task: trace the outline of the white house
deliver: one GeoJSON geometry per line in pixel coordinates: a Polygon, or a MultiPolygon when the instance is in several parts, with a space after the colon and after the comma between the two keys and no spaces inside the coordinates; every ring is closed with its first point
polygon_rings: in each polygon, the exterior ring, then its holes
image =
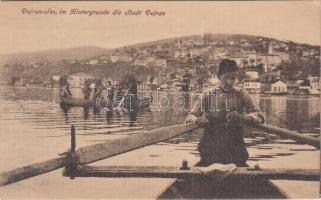
{"type": "Polygon", "coordinates": [[[107,78],[103,78],[102,81],[103,86],[107,87],[108,85],[109,87],[109,83],[113,85],[117,85],[118,83],[119,82],[115,79],[107,78]]]}
{"type": "Polygon", "coordinates": [[[167,63],[165,59],[155,59],[151,61],[151,65],[152,64],[158,67],[162,67],[166,66],[167,63]]]}
{"type": "Polygon", "coordinates": [[[134,65],[147,66],[149,62],[148,60],[144,59],[137,59],[134,61],[134,65]]]}
{"type": "Polygon", "coordinates": [[[85,80],[93,80],[94,78],[93,76],[82,72],[78,72],[80,73],[73,74],[69,76],[68,77],[67,79],[71,87],[83,87],[85,80]]]}
{"type": "Polygon", "coordinates": [[[60,77],[61,76],[55,75],[53,75],[52,78],[53,81],[59,81],[60,77]]]}
{"type": "Polygon", "coordinates": [[[176,50],[175,52],[175,56],[174,54],[175,58],[186,57],[188,57],[186,56],[190,53],[186,50],[185,49],[181,50],[176,50]]]}
{"type": "Polygon", "coordinates": [[[235,45],[235,42],[231,40],[227,42],[229,43],[228,44],[232,46],[235,45]]]}
{"type": "Polygon", "coordinates": [[[314,77],[310,75],[307,77],[307,78],[309,82],[310,86],[311,89],[315,89],[320,90],[320,77],[314,77]]]}
{"type": "Polygon", "coordinates": [[[87,64],[91,65],[95,65],[99,63],[99,60],[95,59],[92,59],[88,61],[87,64]]]}
{"type": "Polygon", "coordinates": [[[257,71],[246,71],[245,74],[248,78],[252,80],[257,79],[258,79],[259,76],[257,71]]]}
{"type": "Polygon", "coordinates": [[[275,82],[275,83],[271,85],[271,93],[274,94],[283,94],[287,93],[287,87],[286,83],[285,83],[281,81],[279,81],[275,82]]]}
{"type": "Polygon", "coordinates": [[[111,54],[110,59],[112,63],[118,62],[119,58],[119,56],[117,55],[112,55],[111,54]]]}
{"type": "Polygon", "coordinates": [[[260,93],[261,89],[261,83],[256,81],[247,81],[243,83],[243,85],[244,89],[248,91],[250,93],[255,94],[260,93]]]}
{"type": "Polygon", "coordinates": [[[257,57],[260,58],[262,60],[265,65],[267,71],[270,71],[276,68],[276,66],[282,62],[282,60],[280,56],[276,55],[268,55],[262,54],[257,57]]]}

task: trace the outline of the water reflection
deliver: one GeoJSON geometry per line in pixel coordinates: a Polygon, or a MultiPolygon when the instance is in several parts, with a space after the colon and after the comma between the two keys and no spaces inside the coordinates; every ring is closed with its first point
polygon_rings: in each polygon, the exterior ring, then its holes
{"type": "Polygon", "coordinates": [[[60,105],[61,110],[62,109],[66,123],[68,124],[69,123],[68,118],[69,120],[68,116],[68,113],[70,109],[70,107],[66,106],[60,105]]]}
{"type": "MultiPolygon", "coordinates": [[[[70,128],[70,124],[74,124],[77,130],[77,134],[90,135],[132,134],[144,130],[148,130],[166,126],[175,125],[183,122],[188,111],[199,96],[195,95],[194,96],[183,93],[179,93],[167,94],[172,101],[180,95],[185,99],[184,105],[176,105],[177,108],[183,106],[184,109],[179,111],[171,109],[151,112],[147,110],[140,112],[131,112],[101,111],[92,107],[91,108],[73,107],[60,107],[59,89],[33,88],[1,87],[0,94],[0,120],[7,123],[2,123],[1,128],[1,133],[10,130],[20,131],[24,129],[24,134],[34,135],[36,131],[40,129],[47,130],[40,134],[44,137],[65,135],[67,138],[70,128]]],[[[252,97],[260,107],[266,116],[268,124],[282,127],[302,132],[304,134],[310,134],[319,128],[320,120],[320,101],[318,97],[308,96],[279,96],[253,95],[252,97]]],[[[263,147],[276,149],[276,146],[264,146],[264,144],[277,145],[282,145],[293,142],[285,140],[281,140],[277,137],[258,132],[249,129],[245,136],[248,147],[255,148],[259,151],[268,150],[263,147]]],[[[194,133],[185,134],[158,145],[167,145],[190,144],[195,148],[201,136],[201,132],[192,132],[194,133]]],[[[298,148],[289,152],[276,152],[273,156],[283,156],[296,151],[309,151],[304,148],[298,148]]],[[[157,94],[153,92],[145,93],[146,96],[151,96],[153,100],[153,109],[157,108],[157,94]]],[[[264,159],[265,152],[257,156],[252,159],[264,159]]],[[[89,140],[99,140],[104,141],[109,138],[92,138],[89,140]]],[[[186,147],[181,147],[177,149],[183,150],[186,147]]],[[[190,151],[190,146],[185,150],[190,151]]],[[[195,151],[191,151],[191,155],[195,153],[195,151]]],[[[175,105],[171,104],[171,108],[175,105]]]]}
{"type": "Polygon", "coordinates": [[[129,125],[130,127],[134,126],[134,124],[137,120],[137,112],[135,111],[131,112],[129,114],[129,125]]]}
{"type": "Polygon", "coordinates": [[[84,107],[83,110],[84,120],[86,121],[88,119],[89,115],[89,107],[84,107]]]}
{"type": "Polygon", "coordinates": [[[113,116],[113,111],[106,111],[106,117],[107,123],[110,123],[113,116]]]}
{"type": "MultiPolygon", "coordinates": [[[[1,101],[6,101],[6,104],[2,103],[2,109],[12,106],[11,114],[17,119],[20,117],[26,121],[35,121],[34,126],[39,126],[38,116],[42,120],[47,119],[58,118],[57,125],[61,126],[59,116],[48,116],[48,112],[54,112],[58,114],[61,112],[64,120],[64,124],[68,123],[72,120],[77,122],[77,113],[82,109],[83,121],[98,120],[104,118],[105,123],[112,123],[114,118],[128,118],[128,121],[138,121],[147,125],[147,129],[156,127],[182,123],[187,113],[181,110],[179,111],[173,109],[157,111],[157,96],[155,92],[141,93],[139,95],[152,96],[154,112],[139,112],[140,119],[133,113],[107,112],[94,109],[91,116],[91,111],[87,108],[68,108],[56,109],[59,102],[59,90],[50,88],[30,88],[8,87],[1,87],[1,101]],[[70,111],[72,117],[68,116],[70,111]]],[[[310,96],[277,96],[253,95],[253,98],[265,114],[268,124],[274,125],[302,132],[316,132],[314,128],[319,128],[320,121],[319,110],[320,102],[318,97],[310,96]]],[[[184,110],[189,110],[198,97],[197,95],[192,96],[185,93],[168,94],[171,102],[180,95],[185,99],[184,110]]],[[[135,123],[128,123],[129,127],[135,123]]],[[[5,114],[1,117],[6,119],[5,114]]],[[[170,108],[174,107],[171,103],[170,108]]],[[[182,106],[177,104],[176,107],[182,106]]],[[[76,89],[75,94],[77,94],[76,89]]]]}

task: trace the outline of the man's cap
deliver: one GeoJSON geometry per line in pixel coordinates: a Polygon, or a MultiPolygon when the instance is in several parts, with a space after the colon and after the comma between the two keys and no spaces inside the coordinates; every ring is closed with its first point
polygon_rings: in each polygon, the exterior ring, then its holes
{"type": "Polygon", "coordinates": [[[219,65],[218,74],[218,76],[220,76],[224,74],[229,72],[233,72],[238,71],[237,63],[233,60],[227,59],[223,59],[219,65]]]}

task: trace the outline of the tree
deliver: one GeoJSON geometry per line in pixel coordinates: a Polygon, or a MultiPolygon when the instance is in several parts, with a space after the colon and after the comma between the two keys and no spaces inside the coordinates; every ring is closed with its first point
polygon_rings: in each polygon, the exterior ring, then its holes
{"type": "Polygon", "coordinates": [[[262,58],[258,58],[257,61],[259,63],[263,62],[262,61],[262,58]]]}
{"type": "Polygon", "coordinates": [[[176,77],[176,73],[172,72],[174,73],[172,73],[169,75],[171,79],[175,79],[176,77]]]}
{"type": "Polygon", "coordinates": [[[254,66],[255,59],[251,58],[249,59],[251,60],[249,60],[251,64],[251,66],[254,66]]]}
{"type": "Polygon", "coordinates": [[[218,70],[218,65],[212,65],[212,67],[211,65],[209,69],[212,74],[217,74],[218,70]]]}
{"type": "Polygon", "coordinates": [[[137,78],[133,73],[129,72],[126,73],[120,76],[120,82],[119,80],[120,85],[129,85],[130,83],[135,84],[137,83],[137,78]]]}
{"type": "Polygon", "coordinates": [[[16,82],[20,80],[20,77],[12,76],[10,79],[9,85],[10,83],[10,85],[14,85],[16,82]]]}
{"type": "Polygon", "coordinates": [[[260,63],[262,64],[257,65],[257,70],[260,75],[264,73],[264,64],[260,63]]]}
{"type": "Polygon", "coordinates": [[[320,72],[320,63],[318,59],[303,60],[299,58],[300,59],[294,59],[289,62],[282,62],[279,67],[278,69],[282,70],[281,71],[281,75],[285,77],[287,79],[306,79],[309,74],[311,74],[315,76],[319,76],[320,72]],[[301,71],[303,73],[298,73],[301,71]]]}
{"type": "Polygon", "coordinates": [[[242,59],[242,62],[243,66],[249,65],[248,64],[248,60],[246,59],[242,59]]]}

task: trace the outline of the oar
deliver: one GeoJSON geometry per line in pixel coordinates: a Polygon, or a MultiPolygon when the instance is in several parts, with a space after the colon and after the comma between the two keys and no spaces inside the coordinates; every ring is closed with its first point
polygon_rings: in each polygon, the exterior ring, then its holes
{"type": "Polygon", "coordinates": [[[102,143],[79,148],[76,152],[79,158],[79,163],[81,165],[90,163],[123,153],[140,148],[170,139],[180,135],[194,130],[199,127],[195,124],[179,124],[181,125],[176,125],[152,130],[143,132],[138,134],[132,135],[122,138],[102,143]]]}
{"type": "Polygon", "coordinates": [[[280,137],[290,139],[302,144],[307,144],[315,147],[318,149],[320,149],[320,140],[316,138],[299,133],[282,128],[277,127],[269,125],[261,124],[257,124],[259,125],[254,125],[253,127],[259,130],[280,136],[280,137]]]}
{"type": "MultiPolygon", "coordinates": [[[[87,164],[93,162],[126,152],[163,141],[167,140],[190,131],[197,129],[197,125],[193,124],[182,124],[180,125],[171,126],[144,132],[139,134],[133,135],[99,144],[83,147],[76,152],[80,159],[80,164],[87,164]]],[[[64,158],[60,157],[42,162],[36,163],[0,174],[0,186],[6,185],[12,183],[55,170],[64,166],[64,158]]],[[[268,132],[297,141],[301,143],[305,143],[314,146],[320,150],[320,144],[318,139],[303,135],[281,128],[261,124],[254,127],[258,129],[267,132],[268,132]]]]}
{"type": "MultiPolygon", "coordinates": [[[[181,124],[157,129],[140,133],[133,135],[99,144],[82,147],[77,150],[76,153],[79,157],[80,164],[86,164],[130,151],[136,149],[150,145],[170,139],[182,134],[192,131],[198,128],[196,124],[181,124]]],[[[5,172],[0,175],[0,186],[7,185],[18,181],[32,177],[55,170],[65,166],[64,161],[65,161],[63,157],[58,157],[58,158],[36,163],[13,170],[5,172]]],[[[72,127],[72,132],[74,130],[72,127]]]]}
{"type": "Polygon", "coordinates": [[[123,96],[116,109],[117,110],[119,110],[124,101],[127,94],[128,94],[128,89],[123,96]]]}
{"type": "Polygon", "coordinates": [[[59,157],[53,159],[41,162],[36,163],[19,168],[9,171],[0,174],[0,187],[6,185],[25,179],[45,173],[58,169],[64,166],[64,157],[59,157]]]}

